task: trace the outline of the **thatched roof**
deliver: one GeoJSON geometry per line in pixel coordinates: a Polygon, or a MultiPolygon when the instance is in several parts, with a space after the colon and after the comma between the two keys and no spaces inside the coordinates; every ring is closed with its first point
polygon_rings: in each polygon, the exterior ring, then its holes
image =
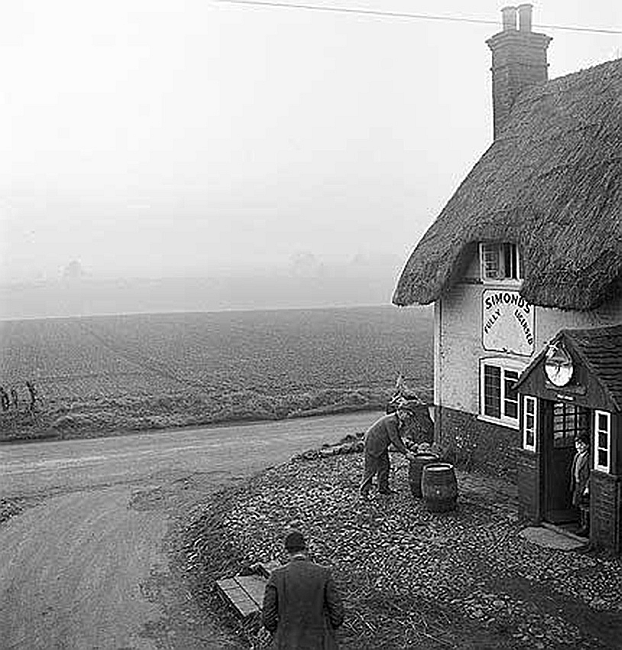
{"type": "Polygon", "coordinates": [[[524,90],[518,98],[505,127],[459,187],[417,246],[404,268],[393,297],[396,305],[425,304],[435,301],[459,277],[462,267],[475,244],[482,241],[515,243],[519,246],[523,267],[522,297],[535,305],[589,311],[622,289],[622,58],[524,90]]]}

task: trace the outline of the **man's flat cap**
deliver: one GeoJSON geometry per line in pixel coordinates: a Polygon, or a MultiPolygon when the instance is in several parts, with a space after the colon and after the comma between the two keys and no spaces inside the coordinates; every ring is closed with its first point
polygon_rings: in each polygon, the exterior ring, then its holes
{"type": "Polygon", "coordinates": [[[407,412],[413,414],[418,414],[423,406],[426,406],[424,402],[420,400],[409,400],[399,404],[397,410],[407,412]]]}

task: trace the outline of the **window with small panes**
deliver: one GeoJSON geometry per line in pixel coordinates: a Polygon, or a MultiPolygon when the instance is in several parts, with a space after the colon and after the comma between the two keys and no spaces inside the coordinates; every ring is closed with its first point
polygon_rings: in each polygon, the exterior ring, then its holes
{"type": "Polygon", "coordinates": [[[594,414],[594,469],[609,473],[611,470],[611,414],[607,412],[596,410],[594,414]]]}
{"type": "Polygon", "coordinates": [[[536,452],[537,422],[537,399],[532,396],[524,396],[523,403],[523,448],[529,451],[536,452]]]}
{"type": "Polygon", "coordinates": [[[555,402],[553,408],[553,448],[574,447],[575,439],[577,435],[589,433],[590,423],[589,410],[583,407],[573,404],[561,402],[555,402]]]}
{"type": "Polygon", "coordinates": [[[522,277],[521,266],[518,248],[515,244],[507,243],[480,243],[480,267],[481,279],[488,282],[511,281],[519,281],[522,277]]]}
{"type": "Polygon", "coordinates": [[[514,387],[524,366],[514,363],[508,359],[483,359],[480,363],[480,416],[485,419],[518,428],[518,393],[514,387]]]}

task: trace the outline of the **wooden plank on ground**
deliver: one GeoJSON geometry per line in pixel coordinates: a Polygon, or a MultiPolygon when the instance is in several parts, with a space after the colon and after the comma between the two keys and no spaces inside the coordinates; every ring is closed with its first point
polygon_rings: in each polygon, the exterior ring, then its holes
{"type": "Polygon", "coordinates": [[[265,578],[255,575],[249,576],[238,576],[237,580],[240,585],[246,592],[252,600],[256,603],[260,609],[262,605],[264,592],[267,581],[265,578]]]}
{"type": "Polygon", "coordinates": [[[245,617],[257,612],[261,612],[264,590],[268,580],[262,576],[252,575],[250,576],[235,576],[231,578],[222,579],[217,581],[217,587],[225,601],[232,605],[240,617],[245,617]]]}
{"type": "Polygon", "coordinates": [[[217,581],[218,586],[221,590],[225,591],[233,589],[238,589],[239,587],[238,583],[232,578],[228,578],[217,581]]]}

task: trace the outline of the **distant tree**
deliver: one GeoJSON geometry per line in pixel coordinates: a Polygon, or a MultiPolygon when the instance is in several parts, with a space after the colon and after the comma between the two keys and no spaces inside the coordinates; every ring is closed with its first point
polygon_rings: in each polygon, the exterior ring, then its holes
{"type": "Polygon", "coordinates": [[[86,275],[84,270],[80,262],[76,260],[72,260],[64,269],[63,274],[64,279],[78,279],[83,277],[86,275]]]}
{"type": "Polygon", "coordinates": [[[316,276],[321,274],[323,270],[323,265],[313,253],[304,251],[296,253],[290,256],[290,271],[294,276],[311,277],[316,276]]]}
{"type": "Polygon", "coordinates": [[[10,402],[8,393],[5,391],[4,387],[0,387],[0,401],[3,412],[8,410],[10,406],[10,402]]]}
{"type": "Polygon", "coordinates": [[[36,403],[37,395],[36,387],[33,382],[26,381],[26,386],[29,392],[30,398],[29,410],[34,411],[36,403]]]}

